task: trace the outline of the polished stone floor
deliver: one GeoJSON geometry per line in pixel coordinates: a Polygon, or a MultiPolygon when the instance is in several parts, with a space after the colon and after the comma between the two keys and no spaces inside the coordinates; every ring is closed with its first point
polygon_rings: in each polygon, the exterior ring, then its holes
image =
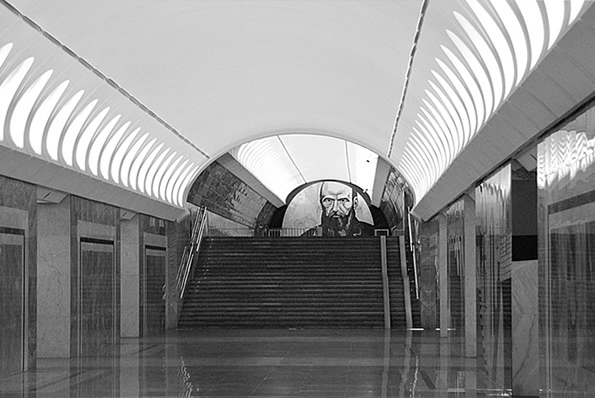
{"type": "Polygon", "coordinates": [[[39,359],[36,370],[0,379],[0,397],[290,397],[486,397],[509,396],[507,392],[486,377],[477,365],[478,360],[463,357],[460,339],[456,337],[440,338],[437,333],[423,331],[339,330],[211,330],[171,331],[162,337],[122,339],[116,353],[98,358],[66,359],[39,359]]]}

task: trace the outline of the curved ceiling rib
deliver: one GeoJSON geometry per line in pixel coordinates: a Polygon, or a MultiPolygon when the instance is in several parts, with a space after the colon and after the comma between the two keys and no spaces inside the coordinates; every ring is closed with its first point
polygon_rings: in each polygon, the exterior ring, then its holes
{"type": "MultiPolygon", "coordinates": [[[[465,0],[465,15],[451,10],[458,27],[445,32],[449,41],[441,44],[443,55],[434,60],[436,66],[431,68],[431,79],[425,83],[426,87],[418,91],[424,94],[426,98],[419,98],[414,102],[419,104],[417,116],[407,122],[409,128],[401,127],[397,133],[409,136],[396,164],[410,183],[418,201],[427,193],[454,160],[502,103],[552,46],[569,25],[574,22],[584,4],[584,0],[540,2],[536,0],[523,0],[510,4],[500,0],[465,0]]],[[[389,149],[390,155],[393,145],[392,140],[389,149]]]]}
{"type": "Polygon", "coordinates": [[[186,206],[183,194],[199,169],[191,159],[205,160],[206,155],[180,136],[174,134],[139,106],[138,102],[125,95],[105,79],[98,79],[98,75],[62,51],[57,51],[53,43],[15,15],[4,11],[0,18],[9,28],[0,37],[0,144],[27,154],[140,194],[178,208],[186,206]],[[9,21],[10,14],[15,20],[9,21]]]}

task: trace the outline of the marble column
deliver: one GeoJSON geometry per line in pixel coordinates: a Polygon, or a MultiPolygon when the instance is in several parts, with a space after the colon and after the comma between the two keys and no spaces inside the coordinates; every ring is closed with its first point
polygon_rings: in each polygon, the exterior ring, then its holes
{"type": "Polygon", "coordinates": [[[539,357],[538,304],[538,260],[513,262],[512,275],[512,385],[514,396],[539,396],[539,357]]]}
{"type": "Polygon", "coordinates": [[[66,358],[70,356],[70,350],[71,274],[70,200],[64,200],[59,204],[38,204],[38,241],[37,260],[38,268],[37,301],[38,314],[37,321],[37,350],[39,358],[66,358]]]}
{"type": "Polygon", "coordinates": [[[434,219],[427,222],[422,222],[420,226],[420,242],[421,246],[420,255],[420,276],[419,280],[420,292],[421,327],[434,331],[437,327],[438,318],[437,299],[437,274],[438,228],[438,221],[434,219]]]}
{"type": "Polygon", "coordinates": [[[440,323],[440,337],[448,337],[448,329],[450,318],[450,312],[448,306],[448,260],[447,262],[448,251],[447,242],[448,244],[447,225],[447,218],[442,214],[438,215],[439,223],[439,232],[438,253],[439,273],[440,323]]]}
{"type": "Polygon", "coordinates": [[[477,353],[477,328],[476,324],[477,308],[477,289],[476,272],[477,268],[476,259],[476,224],[475,203],[474,199],[465,194],[464,199],[464,270],[465,318],[464,322],[465,334],[465,357],[476,357],[477,353]]]}
{"type": "Polygon", "coordinates": [[[140,329],[139,317],[140,305],[140,248],[139,216],[135,215],[131,220],[121,220],[121,323],[121,337],[138,337],[140,329]]]}

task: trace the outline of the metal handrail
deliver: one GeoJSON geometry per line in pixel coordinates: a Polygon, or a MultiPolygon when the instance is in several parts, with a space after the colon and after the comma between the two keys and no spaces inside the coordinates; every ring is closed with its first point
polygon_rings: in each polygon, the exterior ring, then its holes
{"type": "Polygon", "coordinates": [[[311,228],[268,228],[258,229],[246,227],[242,228],[231,228],[211,226],[208,235],[211,236],[245,237],[269,237],[273,238],[280,237],[280,238],[287,237],[297,237],[301,236],[311,228]]]}
{"type": "Polygon", "coordinates": [[[194,257],[199,250],[203,235],[208,223],[207,220],[207,213],[206,208],[201,208],[197,213],[193,220],[191,239],[191,243],[190,247],[186,246],[184,250],[181,263],[178,272],[177,283],[178,281],[178,290],[180,293],[180,299],[183,298],[192,267],[193,263],[194,257]]]}
{"type": "Polygon", "coordinates": [[[408,220],[409,240],[410,245],[410,249],[412,253],[413,261],[414,280],[415,286],[416,299],[420,299],[420,292],[418,276],[418,268],[417,259],[416,244],[413,233],[411,213],[409,211],[407,216],[408,220]]]}

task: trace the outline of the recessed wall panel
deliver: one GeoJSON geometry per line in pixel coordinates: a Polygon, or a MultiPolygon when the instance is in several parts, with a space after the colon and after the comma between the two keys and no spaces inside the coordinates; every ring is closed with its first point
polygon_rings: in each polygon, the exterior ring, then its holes
{"type": "Polygon", "coordinates": [[[538,146],[538,189],[539,285],[540,388],[558,396],[592,396],[595,391],[595,110],[590,108],[544,139],[538,146]]]}
{"type": "Polygon", "coordinates": [[[80,340],[81,356],[91,356],[109,354],[116,341],[116,329],[115,272],[114,247],[113,242],[106,241],[82,239],[80,245],[80,330],[81,336],[80,340]]]}
{"type": "Polygon", "coordinates": [[[0,290],[2,297],[0,301],[0,378],[23,371],[24,366],[24,345],[25,331],[24,327],[25,303],[24,240],[24,230],[0,227],[0,290]]]}

